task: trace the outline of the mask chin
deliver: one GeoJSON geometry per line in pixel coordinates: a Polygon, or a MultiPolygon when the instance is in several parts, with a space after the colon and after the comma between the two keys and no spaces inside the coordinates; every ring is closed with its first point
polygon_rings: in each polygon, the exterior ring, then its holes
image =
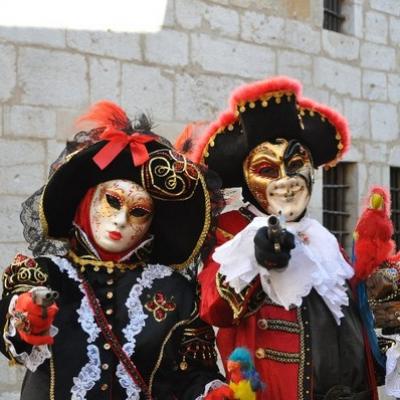
{"type": "Polygon", "coordinates": [[[281,212],[287,221],[293,221],[299,218],[305,211],[310,200],[310,192],[306,181],[299,175],[295,175],[290,177],[286,177],[274,181],[269,184],[266,189],[266,200],[268,205],[267,210],[268,213],[277,215],[281,212]]]}

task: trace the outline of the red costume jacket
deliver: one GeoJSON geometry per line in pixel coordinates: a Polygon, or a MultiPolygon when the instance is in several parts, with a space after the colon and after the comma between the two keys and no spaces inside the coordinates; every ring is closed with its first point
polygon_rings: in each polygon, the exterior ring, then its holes
{"type": "MultiPolygon", "coordinates": [[[[224,283],[224,278],[219,272],[219,264],[210,258],[199,276],[201,287],[201,317],[210,324],[220,327],[217,338],[219,351],[224,362],[236,346],[246,346],[255,356],[255,364],[267,388],[257,399],[273,400],[322,399],[334,387],[345,386],[360,397],[349,397],[349,399],[378,399],[370,352],[366,348],[362,327],[355,304],[350,297],[350,306],[345,308],[341,326],[337,325],[330,313],[317,293],[313,290],[303,301],[302,306],[287,310],[271,301],[264,292],[257,278],[239,294],[224,283]]],[[[250,221],[248,217],[237,210],[220,215],[217,232],[217,246],[221,245],[243,229],[250,221]]]]}

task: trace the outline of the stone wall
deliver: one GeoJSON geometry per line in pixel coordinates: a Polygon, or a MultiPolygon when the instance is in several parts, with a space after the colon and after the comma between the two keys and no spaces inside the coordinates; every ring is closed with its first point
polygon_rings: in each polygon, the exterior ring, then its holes
{"type": "MultiPolygon", "coordinates": [[[[19,219],[19,208],[21,201],[39,187],[45,180],[49,164],[58,155],[66,138],[73,133],[73,121],[91,102],[106,98],[121,104],[131,116],[141,110],[151,111],[157,126],[154,130],[173,139],[188,120],[211,120],[226,106],[229,92],[239,84],[272,75],[286,74],[303,81],[305,95],[335,107],[348,117],[353,137],[353,146],[345,160],[357,163],[352,191],[353,223],[358,209],[359,199],[373,183],[389,184],[389,165],[400,166],[399,118],[400,112],[400,5],[398,0],[344,0],[346,35],[322,30],[322,0],[169,0],[162,30],[154,34],[100,32],[0,27],[0,219],[2,227],[0,235],[0,264],[5,266],[17,251],[26,251],[19,219]]],[[[21,373],[3,364],[0,373],[0,400],[16,399],[21,373]]],[[[310,210],[320,220],[322,213],[322,180],[319,172],[310,210]]]]}

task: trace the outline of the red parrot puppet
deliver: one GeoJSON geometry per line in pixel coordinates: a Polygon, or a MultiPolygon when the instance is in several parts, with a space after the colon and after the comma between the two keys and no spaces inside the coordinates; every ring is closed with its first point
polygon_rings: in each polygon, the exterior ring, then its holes
{"type": "Polygon", "coordinates": [[[355,262],[354,264],[355,274],[359,281],[363,281],[369,277],[384,261],[394,253],[395,245],[391,238],[393,234],[393,225],[390,216],[390,195],[386,189],[380,186],[374,186],[371,189],[367,199],[367,204],[358,220],[354,233],[354,246],[355,262]]]}
{"type": "Polygon", "coordinates": [[[377,298],[381,296],[378,293],[382,292],[382,288],[389,288],[389,293],[393,286],[391,281],[388,285],[382,285],[382,279],[376,279],[385,262],[386,263],[392,258],[395,250],[395,244],[391,238],[393,234],[393,226],[390,216],[390,193],[382,187],[376,186],[371,189],[367,199],[367,203],[361,215],[358,220],[354,233],[354,247],[353,262],[355,273],[357,288],[359,309],[369,340],[370,347],[375,360],[382,368],[385,368],[386,361],[385,357],[380,348],[379,341],[375,331],[377,325],[376,314],[376,309],[371,309],[370,304],[377,298]]]}

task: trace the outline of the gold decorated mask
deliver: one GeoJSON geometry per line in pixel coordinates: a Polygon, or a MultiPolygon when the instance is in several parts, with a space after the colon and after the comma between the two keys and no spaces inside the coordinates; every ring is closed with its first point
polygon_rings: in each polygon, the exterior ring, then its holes
{"type": "Polygon", "coordinates": [[[269,214],[283,214],[287,221],[294,221],[304,212],[309,202],[310,198],[313,181],[313,169],[311,157],[307,149],[298,142],[293,140],[289,142],[283,139],[277,139],[275,143],[266,142],[262,143],[253,149],[243,163],[244,176],[248,187],[251,193],[262,208],[269,214]]]}
{"type": "Polygon", "coordinates": [[[151,197],[143,187],[133,182],[124,180],[111,180],[98,185],[93,198],[90,209],[90,223],[95,243],[103,249],[113,253],[126,251],[135,248],[147,234],[153,217],[153,201],[151,197]]]}

